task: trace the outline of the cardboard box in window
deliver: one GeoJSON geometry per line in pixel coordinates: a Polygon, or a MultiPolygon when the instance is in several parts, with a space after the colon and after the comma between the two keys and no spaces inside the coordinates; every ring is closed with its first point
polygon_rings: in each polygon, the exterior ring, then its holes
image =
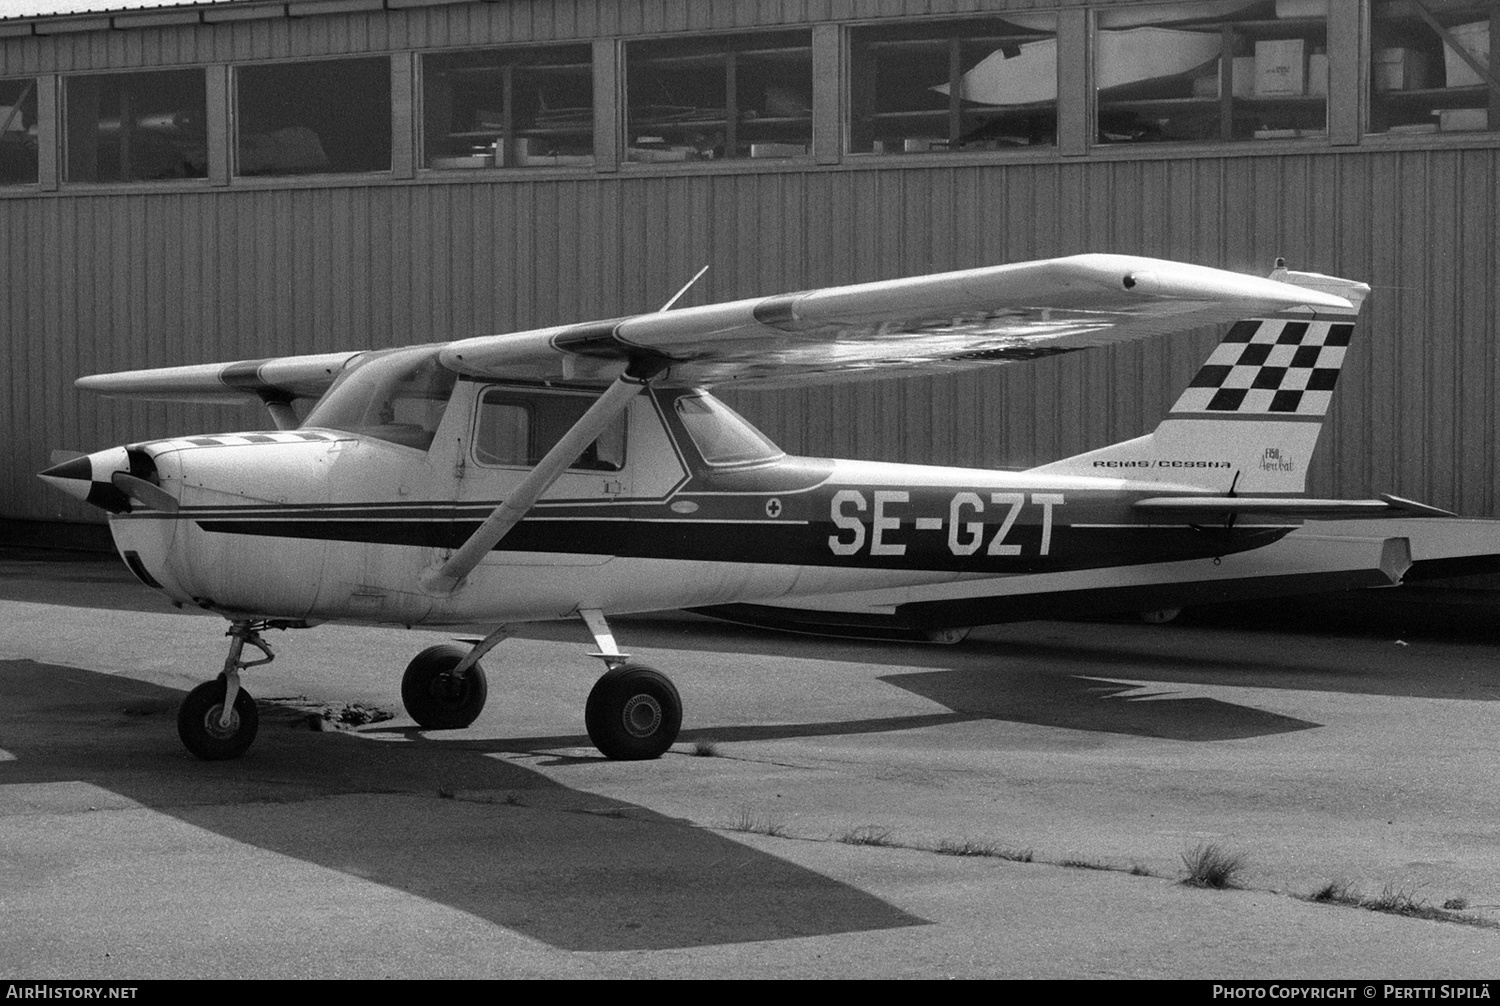
{"type": "Polygon", "coordinates": [[[1257,41],[1255,45],[1255,95],[1261,97],[1301,96],[1306,92],[1307,61],[1305,39],[1274,39],[1257,41]]]}
{"type": "MultiPolygon", "coordinates": [[[[1493,65],[1490,59],[1490,33],[1488,20],[1450,27],[1449,32],[1459,44],[1483,66],[1489,67],[1493,65]]],[[[1445,41],[1446,87],[1458,87],[1478,85],[1484,82],[1482,77],[1467,63],[1453,47],[1445,41]]]]}
{"type": "Polygon", "coordinates": [[[1462,131],[1485,130],[1489,128],[1487,108],[1444,109],[1436,112],[1439,118],[1439,127],[1441,131],[1462,131]]]}
{"type": "Polygon", "coordinates": [[[1421,89],[1427,86],[1427,76],[1428,62],[1425,54],[1412,49],[1401,47],[1376,49],[1372,59],[1372,78],[1375,91],[1396,91],[1421,89]]]}
{"type": "Polygon", "coordinates": [[[435,155],[430,158],[428,166],[433,169],[453,169],[482,168],[491,166],[493,162],[491,155],[435,155]]]}
{"type": "Polygon", "coordinates": [[[1328,0],[1276,0],[1275,7],[1276,17],[1281,19],[1302,18],[1326,18],[1328,13],[1328,0]]]}
{"type": "MultiPolygon", "coordinates": [[[[1232,64],[1232,97],[1253,97],[1255,93],[1256,61],[1254,57],[1233,57],[1232,64]]],[[[1220,79],[1218,63],[1216,61],[1212,74],[1194,79],[1193,84],[1193,97],[1208,98],[1220,97],[1220,79]]]]}
{"type": "Polygon", "coordinates": [[[806,156],[808,151],[806,144],[801,144],[778,142],[757,142],[750,145],[750,158],[782,158],[806,156]]]}

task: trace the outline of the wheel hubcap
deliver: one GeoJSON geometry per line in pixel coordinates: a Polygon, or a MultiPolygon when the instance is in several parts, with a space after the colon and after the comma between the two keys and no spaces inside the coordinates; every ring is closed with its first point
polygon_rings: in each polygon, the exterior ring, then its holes
{"type": "Polygon", "coordinates": [[[231,710],[229,726],[225,727],[220,724],[223,712],[223,702],[212,705],[205,715],[204,724],[206,733],[211,737],[222,740],[234,737],[240,729],[240,717],[237,710],[231,710]]]}
{"type": "Polygon", "coordinates": [[[450,706],[462,705],[466,701],[468,694],[468,682],[465,676],[453,674],[449,672],[437,677],[433,682],[432,693],[434,697],[450,706]]]}
{"type": "Polygon", "coordinates": [[[623,714],[624,727],[634,738],[645,738],[652,736],[660,726],[663,716],[661,706],[654,697],[644,694],[639,694],[630,698],[625,704],[623,714]]]}

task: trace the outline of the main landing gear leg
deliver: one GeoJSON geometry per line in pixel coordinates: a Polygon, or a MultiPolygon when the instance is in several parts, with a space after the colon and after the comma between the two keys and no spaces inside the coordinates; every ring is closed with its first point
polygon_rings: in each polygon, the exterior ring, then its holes
{"type": "Polygon", "coordinates": [[[680,696],[669,678],[649,666],[629,662],[629,655],[620,652],[601,610],[582,609],[578,612],[596,641],[598,652],[590,654],[603,660],[608,669],[591,690],[586,704],[585,721],[590,739],[607,758],[618,760],[644,760],[657,758],[672,746],[680,730],[682,711],[680,696]]]}
{"type": "Polygon", "coordinates": [[[258,633],[270,623],[236,620],[226,632],[232,641],[221,674],[213,681],[203,683],[191,691],[178,708],[178,729],[180,738],[190,752],[204,760],[225,760],[237,757],[250,747],[258,730],[258,712],[253,698],[240,686],[239,674],[240,670],[272,662],[274,654],[258,633]],[[265,654],[259,659],[247,661],[240,659],[246,642],[265,654]]]}

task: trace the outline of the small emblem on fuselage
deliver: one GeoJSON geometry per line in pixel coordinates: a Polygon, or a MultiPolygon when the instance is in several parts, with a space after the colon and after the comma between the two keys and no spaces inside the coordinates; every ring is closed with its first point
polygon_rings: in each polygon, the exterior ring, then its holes
{"type": "Polygon", "coordinates": [[[693,501],[685,500],[677,500],[670,504],[670,509],[675,512],[681,514],[690,514],[695,512],[699,509],[699,505],[693,501]]]}
{"type": "Polygon", "coordinates": [[[767,500],[765,507],[765,511],[768,517],[775,519],[779,517],[782,512],[782,504],[778,498],[772,498],[767,500]]]}

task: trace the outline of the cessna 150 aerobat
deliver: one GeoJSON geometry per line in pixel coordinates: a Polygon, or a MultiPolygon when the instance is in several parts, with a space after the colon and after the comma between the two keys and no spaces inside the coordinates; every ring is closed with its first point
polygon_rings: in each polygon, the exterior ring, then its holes
{"type": "MultiPolygon", "coordinates": [[[[581,617],[607,669],[587,697],[588,736],[609,758],[656,758],[676,740],[682,704],[670,679],[619,652],[606,616],[654,610],[764,604],[840,608],[840,600],[874,591],[893,612],[908,604],[934,627],[985,621],[983,606],[1016,582],[1029,592],[1115,585],[1149,608],[1150,586],[1272,544],[1310,517],[1438,513],[1401,499],[1325,500],[1298,496],[1367,286],[1279,268],[1270,279],[1145,258],[1086,255],[766,297],[417,347],[166,368],[82,377],[77,386],[100,394],[163,400],[266,403],[276,430],[150,440],[72,458],[41,473],[47,482],[106,510],[119,552],[134,574],[175,602],[217,611],[232,622],[223,673],[188,694],[177,717],[182,742],[200,758],[235,758],[253,742],[258,715],[239,672],[274,658],[259,633],[331,620],[430,626],[486,625],[483,640],[428,648],[407,666],[401,687],[406,710],[423,729],[467,727],[480,714],[488,688],[478,660],[524,621],[581,617]],[[789,457],[705,389],[717,385],[760,387],[982,368],[1223,322],[1236,322],[1153,434],[1022,472],[789,457]],[[297,399],[317,400],[300,424],[292,406],[297,399]],[[247,642],[264,656],[242,660],[247,642]]],[[[1405,567],[1380,542],[1351,561],[1317,559],[1301,571],[1324,587],[1392,583],[1405,567]]]]}

